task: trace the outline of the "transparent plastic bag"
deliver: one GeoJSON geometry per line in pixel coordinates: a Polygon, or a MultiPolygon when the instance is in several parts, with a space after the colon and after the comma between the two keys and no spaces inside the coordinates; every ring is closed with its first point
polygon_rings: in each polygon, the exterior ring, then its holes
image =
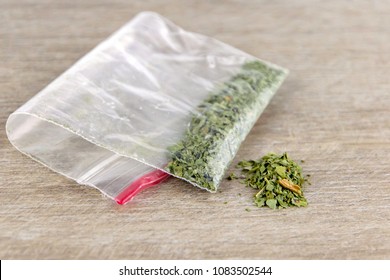
{"type": "Polygon", "coordinates": [[[185,31],[159,15],[144,11],[81,59],[24,105],[10,115],[6,127],[9,140],[19,150],[55,171],[75,180],[79,183],[95,187],[119,203],[125,203],[141,189],[157,184],[170,174],[183,179],[194,185],[213,192],[217,189],[226,169],[236,153],[240,145],[286,76],[287,70],[263,61],[212,38],[185,31]],[[203,143],[189,148],[193,134],[198,132],[197,141],[202,137],[203,143]],[[218,122],[226,118],[228,125],[218,122]],[[202,167],[197,170],[197,164],[202,167]]]}

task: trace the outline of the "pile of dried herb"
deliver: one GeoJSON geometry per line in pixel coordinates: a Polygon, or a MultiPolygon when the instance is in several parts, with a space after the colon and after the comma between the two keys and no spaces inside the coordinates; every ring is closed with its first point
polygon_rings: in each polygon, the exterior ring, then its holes
{"type": "Polygon", "coordinates": [[[171,155],[171,161],[166,165],[166,170],[173,175],[183,178],[200,187],[215,191],[225,171],[235,154],[240,144],[255,122],[286,75],[286,71],[275,68],[259,61],[252,61],[243,65],[240,72],[222,85],[198,106],[198,112],[194,114],[186,132],[181,141],[169,148],[171,155]]]}
{"type": "MultiPolygon", "coordinates": [[[[258,207],[267,206],[273,209],[280,208],[286,208],[292,206],[304,207],[308,204],[303,195],[302,185],[306,180],[302,174],[302,168],[295,162],[288,157],[287,152],[280,155],[273,153],[269,153],[257,161],[253,160],[239,162],[237,166],[241,169],[245,185],[258,190],[254,197],[254,202],[258,207]]],[[[237,177],[232,174],[228,179],[234,179],[237,177]]]]}

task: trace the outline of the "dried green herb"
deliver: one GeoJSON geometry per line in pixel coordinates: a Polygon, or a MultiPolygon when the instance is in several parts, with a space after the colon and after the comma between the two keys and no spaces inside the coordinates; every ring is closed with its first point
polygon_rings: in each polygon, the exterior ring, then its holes
{"type": "Polygon", "coordinates": [[[268,101],[286,75],[285,71],[268,65],[259,61],[252,61],[243,65],[240,72],[222,85],[199,105],[197,112],[193,114],[191,121],[181,141],[169,148],[171,159],[165,168],[168,172],[178,177],[183,178],[200,187],[215,191],[225,171],[240,143],[251,128],[268,101]]]}
{"type": "Polygon", "coordinates": [[[231,173],[227,178],[227,180],[233,180],[239,178],[233,173],[231,173]]]}
{"type": "Polygon", "coordinates": [[[306,180],[302,174],[302,168],[295,162],[288,157],[287,152],[280,155],[273,153],[269,153],[257,161],[253,160],[239,162],[238,165],[245,177],[245,185],[258,190],[254,197],[254,202],[258,207],[267,206],[273,209],[280,208],[286,208],[292,206],[304,207],[308,204],[303,195],[302,189],[302,185],[306,180]]]}

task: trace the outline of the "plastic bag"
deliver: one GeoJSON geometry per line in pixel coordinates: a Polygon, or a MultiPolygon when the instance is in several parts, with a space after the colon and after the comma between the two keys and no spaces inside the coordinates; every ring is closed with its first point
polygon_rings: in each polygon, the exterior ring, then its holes
{"type": "Polygon", "coordinates": [[[287,71],[275,65],[261,61],[252,56],[214,39],[198,34],[187,32],[155,13],[145,12],[140,14],[82,58],[69,69],[16,111],[10,115],[6,127],[9,140],[19,150],[55,171],[75,180],[79,183],[95,187],[119,203],[124,203],[131,199],[139,190],[156,184],[167,178],[168,173],[185,180],[196,186],[212,191],[216,190],[229,164],[238,150],[239,146],[286,76],[287,71]],[[190,147],[196,137],[195,146],[190,147]]]}

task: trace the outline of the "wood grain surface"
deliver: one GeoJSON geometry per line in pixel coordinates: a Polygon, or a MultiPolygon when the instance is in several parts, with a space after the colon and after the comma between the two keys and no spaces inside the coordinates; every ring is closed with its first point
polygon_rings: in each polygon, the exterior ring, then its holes
{"type": "Polygon", "coordinates": [[[390,1],[232,1],[144,1],[98,1],[0,0],[0,259],[267,259],[390,259],[390,1]],[[94,189],[81,186],[51,171],[16,151],[7,140],[4,127],[7,117],[97,44],[142,10],[156,11],[186,29],[212,36],[252,54],[290,69],[291,74],[242,145],[229,171],[239,160],[260,157],[270,151],[281,152],[286,151],[295,159],[304,159],[303,169],[312,177],[312,185],[305,188],[310,207],[283,210],[259,209],[251,205],[253,192],[236,182],[223,182],[220,193],[213,194],[197,189],[178,179],[170,179],[158,187],[143,192],[126,206],[117,206],[94,189]]]}

